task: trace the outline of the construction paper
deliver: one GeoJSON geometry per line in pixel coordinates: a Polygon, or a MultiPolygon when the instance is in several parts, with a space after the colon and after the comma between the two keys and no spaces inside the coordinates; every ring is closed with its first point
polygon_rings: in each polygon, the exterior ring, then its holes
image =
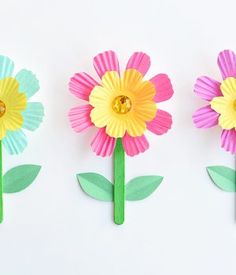
{"type": "Polygon", "coordinates": [[[6,172],[6,173],[3,177],[3,192],[6,193],[15,193],[21,191],[26,188],[31,184],[32,184],[40,171],[41,167],[42,166],[37,165],[33,165],[29,164],[30,165],[21,165],[13,168],[6,172]]]}
{"type": "Polygon", "coordinates": [[[125,168],[124,170],[125,164],[125,158],[124,151],[122,143],[122,140],[119,138],[117,141],[114,153],[114,222],[117,224],[122,224],[124,221],[124,217],[125,197],[125,168]]]}
{"type": "Polygon", "coordinates": [[[219,187],[221,189],[228,192],[235,192],[236,190],[236,174],[235,170],[232,169],[224,166],[209,166],[211,167],[207,167],[207,169],[208,173],[215,185],[219,187]]]}
{"type": "Polygon", "coordinates": [[[95,173],[80,173],[82,174],[77,174],[77,178],[80,185],[84,192],[91,197],[98,200],[103,201],[113,201],[113,187],[112,183],[103,176],[99,174],[95,173]]]}
{"type": "Polygon", "coordinates": [[[163,177],[159,176],[139,176],[141,177],[137,177],[129,181],[126,186],[126,200],[131,201],[136,201],[144,199],[153,193],[156,189],[161,183],[163,179],[163,177]]]}

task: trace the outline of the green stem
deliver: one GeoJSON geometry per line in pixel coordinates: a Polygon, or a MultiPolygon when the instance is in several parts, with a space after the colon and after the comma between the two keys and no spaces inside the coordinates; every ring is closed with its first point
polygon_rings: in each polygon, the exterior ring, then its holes
{"type": "Polygon", "coordinates": [[[114,154],[114,222],[119,225],[124,223],[124,217],[125,197],[125,156],[121,138],[118,138],[117,140],[115,149],[114,154]]]}
{"type": "Polygon", "coordinates": [[[0,140],[0,224],[3,220],[3,180],[2,169],[3,171],[2,164],[2,143],[0,140]]]}

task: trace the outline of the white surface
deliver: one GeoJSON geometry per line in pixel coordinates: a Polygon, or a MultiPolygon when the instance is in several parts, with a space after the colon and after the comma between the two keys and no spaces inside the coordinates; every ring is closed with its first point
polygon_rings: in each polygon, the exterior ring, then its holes
{"type": "Polygon", "coordinates": [[[30,144],[22,155],[15,157],[5,156],[5,169],[21,163],[40,163],[44,166],[36,183],[20,194],[4,196],[5,219],[0,228],[0,274],[5,275],[90,275],[94,274],[105,275],[144,275],[197,275],[201,274],[236,275],[235,257],[236,245],[235,194],[222,192],[212,184],[205,170],[205,166],[218,164],[234,167],[234,157],[220,149],[220,129],[198,130],[192,125],[191,116],[195,109],[206,104],[192,94],[193,85],[197,76],[204,74],[220,79],[216,61],[218,52],[226,48],[236,49],[235,20],[235,1],[186,1],[149,0],[143,1],[111,0],[95,1],[88,0],[80,1],[76,0],[58,1],[7,0],[1,1],[0,30],[0,52],[11,57],[15,62],[17,69],[24,67],[35,71],[41,83],[41,91],[33,100],[41,100],[45,104],[46,114],[44,123],[38,131],[30,135],[30,144]],[[115,226],[112,221],[112,205],[93,200],[86,196],[77,185],[75,177],[76,172],[94,171],[111,178],[112,160],[95,157],[88,146],[95,130],[78,135],[71,130],[66,117],[69,108],[83,103],[68,93],[67,84],[70,76],[76,71],[85,71],[95,76],[95,72],[92,66],[92,57],[97,53],[107,49],[115,49],[123,66],[133,51],[142,50],[150,54],[153,63],[147,77],[162,72],[169,73],[175,89],[175,95],[171,100],[158,106],[173,113],[174,122],[173,129],[166,135],[159,137],[149,134],[150,150],[140,156],[127,159],[127,180],[135,176],[156,173],[165,176],[164,183],[148,200],[126,204],[126,223],[122,226],[115,226]]]}

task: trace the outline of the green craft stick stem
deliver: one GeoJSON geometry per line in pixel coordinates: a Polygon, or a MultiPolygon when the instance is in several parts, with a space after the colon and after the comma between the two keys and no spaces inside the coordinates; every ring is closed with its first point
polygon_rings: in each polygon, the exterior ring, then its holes
{"type": "Polygon", "coordinates": [[[2,169],[3,171],[2,162],[2,143],[0,140],[0,224],[3,220],[3,180],[2,169]]]}
{"type": "Polygon", "coordinates": [[[114,154],[114,222],[119,225],[124,223],[124,217],[125,197],[125,156],[121,138],[118,138],[117,140],[115,149],[114,154]]]}

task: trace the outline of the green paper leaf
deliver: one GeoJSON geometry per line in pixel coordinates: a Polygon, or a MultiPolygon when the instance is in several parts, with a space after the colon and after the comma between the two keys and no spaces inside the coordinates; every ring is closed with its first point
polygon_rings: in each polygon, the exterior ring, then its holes
{"type": "Polygon", "coordinates": [[[95,173],[80,173],[82,174],[77,174],[77,178],[83,191],[91,197],[98,200],[103,201],[113,201],[113,184],[103,176],[99,174],[95,173]]]}
{"type": "Polygon", "coordinates": [[[228,192],[235,192],[236,190],[236,177],[235,170],[232,169],[224,166],[211,166],[206,168],[210,177],[216,186],[217,186],[221,189],[228,192]]]}
{"type": "Polygon", "coordinates": [[[33,182],[37,176],[41,168],[41,166],[37,165],[22,165],[13,168],[6,172],[6,173],[3,177],[3,192],[6,193],[13,193],[18,192],[24,189],[33,183],[33,182]]]}
{"type": "Polygon", "coordinates": [[[134,201],[141,200],[147,197],[153,193],[163,180],[163,177],[159,176],[140,176],[130,180],[126,186],[126,200],[130,201],[134,201]]]}

